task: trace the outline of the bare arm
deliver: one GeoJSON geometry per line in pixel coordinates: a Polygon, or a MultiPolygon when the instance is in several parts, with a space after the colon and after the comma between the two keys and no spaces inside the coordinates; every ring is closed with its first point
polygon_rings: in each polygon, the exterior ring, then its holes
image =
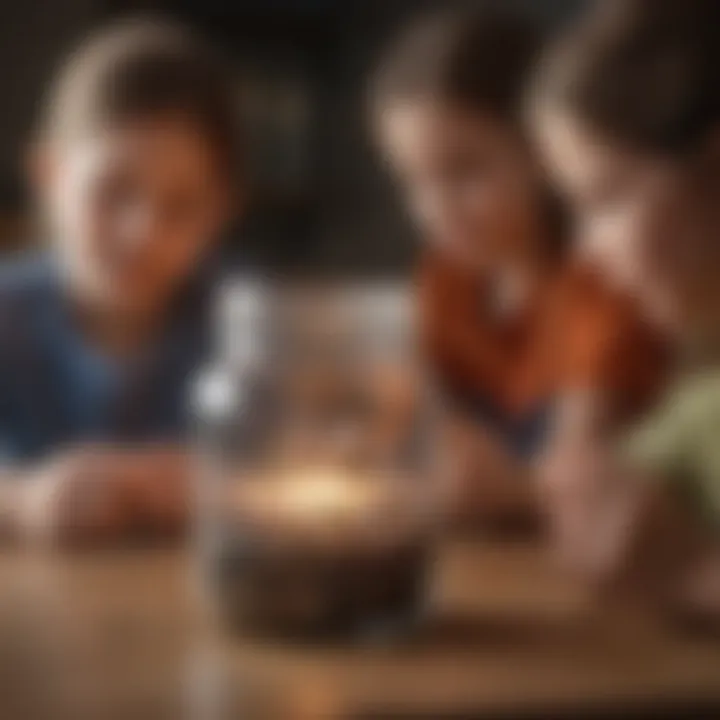
{"type": "Polygon", "coordinates": [[[675,616],[720,618],[720,546],[669,487],[652,477],[631,470],[617,456],[599,404],[586,396],[560,409],[558,427],[539,474],[539,486],[555,554],[566,568],[577,574],[602,593],[639,598],[675,616]]]}
{"type": "Polygon", "coordinates": [[[185,453],[179,449],[153,446],[134,448],[101,446],[77,448],[24,468],[6,469],[0,476],[0,530],[3,537],[23,542],[82,543],[117,539],[141,532],[161,534],[174,534],[184,529],[188,521],[190,500],[189,484],[190,462],[185,453]]]}
{"type": "Polygon", "coordinates": [[[452,514],[462,523],[475,522],[501,525],[518,523],[523,525],[532,523],[537,515],[537,493],[528,467],[504,446],[501,439],[477,423],[456,415],[448,414],[443,421],[441,446],[442,452],[441,472],[449,505],[453,510],[452,514]]]}

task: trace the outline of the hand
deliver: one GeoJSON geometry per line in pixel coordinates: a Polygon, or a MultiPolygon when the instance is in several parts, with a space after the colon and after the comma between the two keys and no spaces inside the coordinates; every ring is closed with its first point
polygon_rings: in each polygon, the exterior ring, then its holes
{"type": "Polygon", "coordinates": [[[19,536],[32,542],[57,543],[64,544],[117,537],[128,527],[132,497],[131,484],[116,453],[100,448],[86,448],[68,451],[52,458],[14,481],[18,484],[15,499],[14,525],[19,536]]]}
{"type": "Polygon", "coordinates": [[[14,479],[17,488],[14,498],[13,524],[17,535],[32,542],[68,544],[113,540],[138,532],[175,533],[185,527],[189,514],[189,484],[187,480],[187,463],[183,454],[171,450],[154,448],[128,449],[103,446],[70,450],[27,472],[25,477],[14,479]]]}
{"type": "Polygon", "coordinates": [[[685,570],[676,586],[675,610],[683,619],[699,623],[711,623],[716,629],[720,620],[720,550],[714,542],[708,542],[707,546],[697,557],[694,561],[686,563],[685,570]]]}
{"type": "Polygon", "coordinates": [[[175,534],[185,529],[189,521],[191,501],[190,470],[190,462],[186,453],[172,448],[150,446],[124,453],[121,460],[129,491],[130,515],[135,526],[155,534],[175,534]]]}
{"type": "Polygon", "coordinates": [[[601,445],[577,441],[569,445],[553,447],[541,461],[538,474],[538,485],[541,501],[548,518],[553,548],[564,565],[591,580],[602,581],[618,571],[630,542],[638,510],[642,502],[644,488],[635,477],[622,470],[611,453],[601,445]]]}
{"type": "Polygon", "coordinates": [[[460,523],[480,521],[499,527],[533,527],[537,514],[535,490],[525,466],[508,452],[500,440],[476,423],[460,417],[446,417],[442,427],[442,436],[440,442],[439,474],[442,479],[446,506],[460,523]]]}

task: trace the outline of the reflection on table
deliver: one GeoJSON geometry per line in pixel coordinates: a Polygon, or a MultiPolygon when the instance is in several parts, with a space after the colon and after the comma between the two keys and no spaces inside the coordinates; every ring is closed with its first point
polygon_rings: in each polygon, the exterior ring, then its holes
{"type": "Polygon", "coordinates": [[[203,610],[192,554],[180,549],[130,549],[60,557],[5,552],[0,558],[0,693],[4,718],[230,718],[306,718],[416,716],[431,717],[557,717],[562,709],[574,716],[654,717],[654,711],[705,709],[711,718],[720,713],[720,644],[709,638],[680,636],[636,608],[597,606],[570,580],[558,573],[534,543],[501,545],[479,540],[447,541],[437,566],[433,588],[433,610],[424,628],[397,646],[283,647],[251,642],[220,632],[203,610]]]}

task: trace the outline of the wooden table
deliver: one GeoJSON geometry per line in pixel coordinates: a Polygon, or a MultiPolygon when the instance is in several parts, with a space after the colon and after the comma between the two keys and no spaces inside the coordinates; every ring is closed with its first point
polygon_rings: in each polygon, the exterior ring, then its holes
{"type": "Polygon", "coordinates": [[[655,717],[658,709],[675,718],[677,710],[703,709],[708,717],[720,717],[720,641],[675,635],[641,613],[615,608],[600,612],[576,586],[553,570],[539,549],[522,545],[500,546],[477,541],[454,541],[442,550],[435,587],[436,618],[411,641],[397,647],[331,648],[295,648],[262,646],[218,633],[203,612],[188,553],[178,550],[128,550],[59,557],[9,553],[0,556],[0,716],[3,720],[59,718],[127,719],[240,718],[244,720],[352,717],[563,717],[655,717]]]}

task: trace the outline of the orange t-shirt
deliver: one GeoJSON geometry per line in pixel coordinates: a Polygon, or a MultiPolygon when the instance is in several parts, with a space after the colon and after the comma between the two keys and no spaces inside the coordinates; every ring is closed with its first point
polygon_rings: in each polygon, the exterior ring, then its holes
{"type": "Polygon", "coordinates": [[[587,267],[569,264],[550,275],[548,280],[524,305],[524,311],[503,316],[493,309],[490,284],[469,271],[433,253],[422,262],[419,280],[421,331],[426,354],[443,384],[457,395],[489,399],[497,408],[511,417],[524,414],[563,390],[583,388],[603,392],[620,413],[633,413],[650,402],[661,387],[664,380],[668,354],[662,338],[643,321],[631,298],[611,289],[598,273],[587,267]]]}

